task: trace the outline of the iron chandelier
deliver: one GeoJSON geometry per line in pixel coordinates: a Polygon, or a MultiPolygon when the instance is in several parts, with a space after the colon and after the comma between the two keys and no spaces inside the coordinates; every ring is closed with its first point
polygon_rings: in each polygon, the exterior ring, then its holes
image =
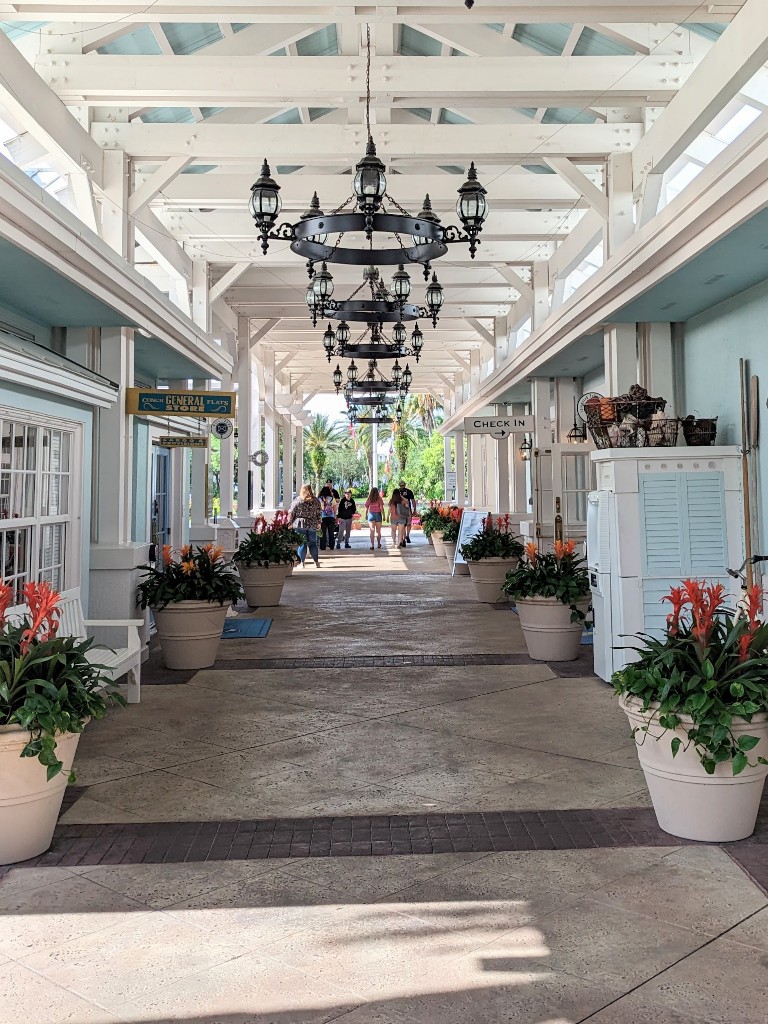
{"type": "Polygon", "coordinates": [[[320,270],[314,273],[304,297],[315,327],[319,318],[329,317],[340,321],[339,329],[348,328],[348,321],[363,322],[393,323],[398,334],[404,332],[403,321],[413,321],[419,318],[430,318],[435,327],[444,301],[444,292],[435,272],[425,291],[425,306],[418,306],[407,301],[411,291],[411,278],[401,263],[393,276],[389,287],[385,286],[377,267],[370,265],[363,271],[363,281],[347,300],[339,300],[332,298],[335,285],[327,264],[323,263],[320,270]],[[367,288],[370,298],[358,298],[359,293],[367,288]]]}
{"type": "Polygon", "coordinates": [[[485,188],[479,183],[474,162],[470,162],[466,180],[458,190],[456,210],[463,229],[453,225],[443,226],[432,208],[428,194],[421,210],[415,217],[397,203],[387,191],[386,168],[377,153],[370,126],[371,87],[370,82],[371,57],[370,28],[366,25],[366,119],[367,141],[365,156],[356,164],[352,193],[339,207],[324,215],[316,191],[307,211],[294,223],[285,222],[275,229],[282,207],[280,187],[272,176],[268,161],[264,160],[260,176],[251,188],[249,209],[257,227],[263,253],[267,254],[270,240],[288,240],[292,251],[305,258],[310,278],[316,263],[328,263],[392,265],[414,263],[423,264],[425,281],[429,279],[431,261],[444,255],[451,243],[468,242],[470,257],[474,259],[483,225],[489,211],[485,188]],[[342,237],[363,233],[369,245],[362,248],[342,243],[342,237]],[[396,245],[373,244],[375,238],[395,239],[396,245]],[[333,244],[328,243],[329,235],[338,236],[333,244]]]}
{"type": "Polygon", "coordinates": [[[323,345],[329,364],[333,357],[381,360],[412,356],[419,362],[424,344],[424,336],[417,323],[412,332],[410,339],[410,348],[406,346],[407,332],[403,324],[396,324],[389,337],[383,334],[378,323],[374,322],[368,324],[364,332],[354,341],[349,341],[350,334],[348,325],[341,323],[334,332],[330,322],[323,336],[323,345]]]}
{"type": "MultiPolygon", "coordinates": [[[[347,369],[347,381],[343,388],[348,402],[356,402],[364,404],[375,404],[385,392],[397,392],[402,399],[408,392],[414,376],[407,363],[404,370],[397,359],[392,367],[391,379],[387,380],[380,371],[375,360],[369,360],[367,373],[360,379],[357,364],[352,360],[347,369]],[[356,397],[357,393],[361,393],[364,397],[356,397]]],[[[331,378],[337,394],[341,393],[344,378],[345,377],[338,362],[331,378]]]]}

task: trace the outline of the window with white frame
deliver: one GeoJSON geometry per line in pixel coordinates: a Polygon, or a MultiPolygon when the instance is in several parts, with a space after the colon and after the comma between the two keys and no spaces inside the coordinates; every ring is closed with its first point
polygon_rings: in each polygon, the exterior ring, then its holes
{"type": "Polygon", "coordinates": [[[28,418],[26,414],[4,414],[0,411],[0,567],[3,582],[12,586],[19,600],[24,584],[31,581],[47,581],[59,592],[79,578],[79,566],[69,566],[67,559],[79,551],[79,543],[70,544],[79,509],[73,509],[75,491],[72,482],[76,430],[28,418]]]}

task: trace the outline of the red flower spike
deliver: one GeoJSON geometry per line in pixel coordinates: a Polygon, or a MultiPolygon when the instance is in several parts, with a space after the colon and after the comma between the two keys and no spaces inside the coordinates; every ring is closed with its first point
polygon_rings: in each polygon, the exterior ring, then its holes
{"type": "Polygon", "coordinates": [[[762,606],[765,595],[763,589],[759,585],[755,584],[747,591],[747,608],[750,625],[753,629],[759,625],[760,621],[759,617],[762,610],[762,606]]]}
{"type": "Polygon", "coordinates": [[[682,610],[688,602],[686,591],[684,587],[672,587],[669,595],[662,598],[662,602],[667,601],[672,604],[672,611],[667,617],[667,627],[668,631],[671,636],[676,636],[679,629],[679,621],[682,610]]]}
{"type": "Polygon", "coordinates": [[[41,583],[28,583],[23,588],[23,594],[25,602],[30,610],[29,625],[22,633],[20,648],[21,654],[25,655],[36,640],[47,640],[56,635],[58,628],[58,610],[59,594],[51,588],[50,584],[46,582],[41,583]]]}
{"type": "Polygon", "coordinates": [[[0,626],[5,625],[7,610],[13,600],[13,592],[10,586],[4,584],[0,584],[0,626]]]}

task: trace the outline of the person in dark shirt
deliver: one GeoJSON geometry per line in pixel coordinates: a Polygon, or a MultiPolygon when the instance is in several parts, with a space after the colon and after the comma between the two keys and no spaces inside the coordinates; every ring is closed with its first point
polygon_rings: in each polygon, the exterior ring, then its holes
{"type": "Polygon", "coordinates": [[[332,481],[328,479],[318,495],[322,510],[320,542],[320,550],[325,550],[326,546],[332,550],[335,546],[335,536],[337,523],[336,516],[339,499],[339,493],[333,486],[332,481]]]}
{"type": "Polygon", "coordinates": [[[417,510],[414,492],[406,485],[405,481],[401,480],[399,486],[400,493],[402,498],[409,510],[405,527],[405,542],[409,544],[412,542],[410,537],[412,524],[412,519],[417,510]]]}
{"type": "Polygon", "coordinates": [[[353,498],[351,489],[347,488],[339,504],[337,514],[337,520],[338,530],[336,548],[340,549],[343,540],[345,548],[351,548],[350,537],[353,517],[357,511],[356,503],[353,498]]]}

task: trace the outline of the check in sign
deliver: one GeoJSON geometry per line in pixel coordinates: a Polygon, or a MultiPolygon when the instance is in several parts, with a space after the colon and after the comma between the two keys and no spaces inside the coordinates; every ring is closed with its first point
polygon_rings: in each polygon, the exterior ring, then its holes
{"type": "Polygon", "coordinates": [[[488,434],[497,439],[502,439],[516,433],[529,433],[534,431],[534,417],[530,415],[517,416],[466,417],[464,421],[464,434],[488,434]]]}
{"type": "Polygon", "coordinates": [[[235,393],[219,391],[180,391],[131,388],[126,390],[126,413],[131,414],[188,416],[216,418],[223,417],[233,417],[235,413],[235,393]]]}

